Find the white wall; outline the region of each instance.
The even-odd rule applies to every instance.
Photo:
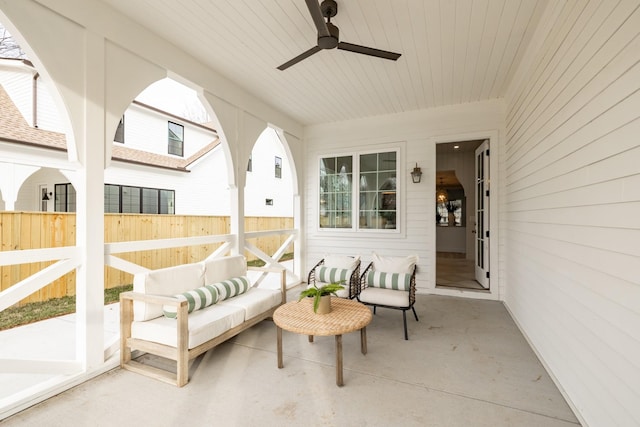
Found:
[[[214,132],[191,124],[182,120],[156,112],[136,104],[131,104],[125,113],[125,147],[136,149],[167,156],[168,152],[168,121],[183,125],[184,129],[184,152],[182,158],[188,158],[202,148],[213,141],[216,137]]]
[[[120,162],[112,162],[111,166],[105,170],[105,183],[171,190],[175,190],[175,213],[181,215],[229,215],[229,196],[224,157],[215,153],[209,153],[209,155],[198,168],[189,173],[178,171]]]
[[[37,71],[17,60],[0,59],[0,81],[8,94],[11,98],[29,126],[34,126],[34,121],[33,105],[34,97],[33,78]],[[65,132],[63,127],[55,105],[49,91],[47,84],[40,75],[36,81],[37,121],[36,125],[40,129],[58,132]]]
[[[502,193],[506,260],[504,264],[507,280],[506,305],[575,408],[585,426],[640,426],[640,132],[640,11],[637,0],[616,2],[552,2],[543,21],[548,26],[540,29],[528,54],[529,66],[521,69],[507,100],[506,144],[502,147],[503,177]]]
[[[292,217],[293,213],[293,199],[292,176],[289,160],[283,146],[274,130],[269,127],[261,134],[252,150],[252,171],[246,173],[245,198],[245,216]],[[275,156],[282,158],[282,169],[281,178],[275,178]],[[273,205],[267,207],[265,199],[273,199]]]
[[[486,138],[493,134],[495,139],[503,122],[503,104],[499,101],[489,101],[352,121],[312,126],[305,128],[306,162],[300,170],[304,172],[307,252],[305,260],[307,272],[325,253],[358,254],[362,255],[364,267],[370,261],[372,250],[384,255],[397,256],[418,254],[420,258],[418,265],[417,284],[419,292],[435,292],[435,233],[434,208],[436,155],[435,143]],[[398,187],[398,205],[400,221],[400,232],[333,232],[318,229],[318,163],[320,156],[352,153],[357,150],[383,150],[396,146],[400,148]],[[410,173],[416,163],[423,170],[422,183],[415,184],[411,182]],[[495,292],[491,297],[497,297],[498,287],[496,283]]]

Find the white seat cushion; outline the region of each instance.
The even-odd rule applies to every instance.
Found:
[[[192,263],[150,271],[143,273],[139,273],[134,276],[133,291],[146,294],[166,295],[170,296],[198,288],[204,286],[205,273],[203,264],[199,263]],[[162,305],[146,303],[138,301],[134,301],[134,320],[139,321],[152,319],[163,315],[163,309]]]
[[[188,315],[188,349],[193,348],[218,336],[230,329],[241,324],[245,317],[245,311],[239,307],[220,303],[192,313]],[[151,320],[132,322],[132,337],[142,339],[176,347],[177,343],[176,320],[162,316]]]
[[[217,303],[216,306],[229,306],[241,309],[244,311],[244,320],[248,320],[278,305],[282,302],[281,290],[254,288],[250,288],[247,292],[229,299]]]
[[[367,288],[362,290],[358,298],[361,302],[376,305],[384,305],[394,307],[409,307],[409,291],[403,291],[380,288]]]
[[[337,268],[343,269],[354,270],[360,260],[360,255],[354,257],[350,256],[325,254],[324,258],[324,266],[328,267]]]
[[[245,276],[247,275],[247,269],[246,258],[241,255],[237,255],[233,256],[230,256],[218,258],[202,262],[205,272],[204,284],[211,284],[224,281],[230,278]]]
[[[403,273],[412,274],[414,267],[418,261],[418,256],[414,255],[403,257],[395,257],[381,256],[374,252],[373,251],[372,256],[373,267],[375,271],[378,271],[390,273]]]

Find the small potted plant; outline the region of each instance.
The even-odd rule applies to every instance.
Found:
[[[331,301],[330,299],[332,294],[337,296],[336,292],[345,288],[338,282],[332,283],[327,284],[318,288],[315,284],[313,286],[306,289],[301,292],[299,297],[299,301],[306,297],[313,297],[313,309],[316,314],[325,314],[331,312]]]

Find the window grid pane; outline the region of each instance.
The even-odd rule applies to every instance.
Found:
[[[396,152],[389,152],[360,155],[360,199],[359,226],[363,229],[396,229],[397,219],[397,210],[396,203],[397,189]]]
[[[141,213],[140,206],[140,188],[126,186],[122,186],[122,213]]]
[[[168,153],[179,156],[183,156],[184,138],[184,127],[178,123],[168,122]]]
[[[343,156],[341,157],[329,157],[321,159],[320,164],[320,179],[319,198],[320,202],[319,217],[320,228],[352,228],[352,216],[353,160],[352,156]]]
[[[142,209],[142,213],[149,214],[159,214],[158,204],[159,206],[159,191],[155,189],[151,189],[143,188],[142,191],[143,198]]]

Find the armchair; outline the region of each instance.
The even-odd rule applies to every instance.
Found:
[[[404,333],[405,340],[408,340],[408,336],[406,316],[406,311],[411,309],[417,322],[418,318],[414,307],[416,287],[415,281],[417,256],[401,257],[381,257],[374,253],[373,260],[367,267],[361,275],[359,291],[356,296],[361,303],[373,306],[374,315],[377,307],[381,307],[402,310],[403,315]]]
[[[307,283],[309,287],[316,286],[320,287],[328,283],[339,282],[343,282],[345,289],[337,292],[338,297],[353,299],[357,292],[359,286],[360,274],[360,256],[353,257],[351,256],[326,255],[309,271]]]

